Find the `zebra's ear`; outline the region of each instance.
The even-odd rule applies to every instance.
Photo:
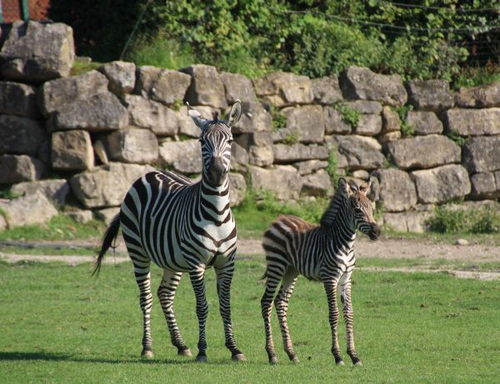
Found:
[[[341,177],[338,182],[338,188],[340,192],[349,197],[353,195],[355,192],[351,186],[347,181],[345,178]]]
[[[230,127],[237,123],[239,120],[241,116],[242,110],[241,106],[241,102],[238,98],[235,102],[231,108],[224,121],[227,126]]]
[[[194,122],[200,129],[204,130],[207,125],[210,121],[202,116],[198,111],[192,108],[189,104],[190,103],[186,103],[189,116],[191,117]]]
[[[364,195],[368,195],[370,193],[371,183],[372,185],[372,180],[370,177],[369,181],[366,182],[362,184],[359,188],[359,189]]]

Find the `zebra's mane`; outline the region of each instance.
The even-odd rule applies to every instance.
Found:
[[[342,201],[346,198],[340,191],[333,196],[327,209],[323,214],[320,221],[320,225],[323,226],[331,227],[336,221],[339,206],[342,205]]]

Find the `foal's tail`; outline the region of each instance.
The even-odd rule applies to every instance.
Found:
[[[118,213],[112,220],[110,225],[107,229],[104,236],[102,243],[101,249],[95,264],[95,268],[92,274],[92,276],[97,273],[98,276],[101,268],[101,264],[108,249],[111,247],[114,240],[117,237],[120,225],[120,214]]]

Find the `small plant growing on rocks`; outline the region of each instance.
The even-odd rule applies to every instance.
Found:
[[[279,109],[274,106],[271,106],[269,111],[271,115],[272,119],[272,132],[276,132],[280,129],[285,128],[287,123],[287,119],[285,115],[279,111]]]
[[[326,170],[329,176],[333,186],[336,186],[341,175],[339,175],[338,170],[337,171],[338,165],[337,152],[335,147],[331,145],[328,160],[328,164]]]
[[[292,132],[286,136],[283,142],[285,143],[283,144],[291,145],[295,144],[299,142],[299,133],[298,131],[294,131]]]
[[[394,109],[398,115],[400,120],[401,132],[402,136],[405,137],[413,136],[414,132],[414,130],[413,126],[407,121],[408,112],[409,112],[414,109],[412,105],[407,105],[409,106],[401,106],[397,107]]]
[[[344,103],[342,102],[337,102],[332,105],[332,107],[341,113],[342,119],[352,127],[352,129],[356,129],[357,128],[359,123],[360,113],[357,109],[350,107]]]
[[[178,112],[184,104],[182,100],[183,99],[176,98],[174,101],[173,105],[172,103],[172,108],[173,110]]]
[[[446,136],[457,144],[458,146],[463,147],[467,140],[467,138],[465,137],[460,136],[458,132],[454,130],[450,131],[451,132],[446,133]]]

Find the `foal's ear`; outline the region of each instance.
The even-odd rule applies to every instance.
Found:
[[[194,122],[200,129],[204,130],[210,121],[202,116],[201,113],[194,109],[188,104],[190,103],[186,103],[189,116],[191,117]]]
[[[345,195],[349,197],[353,196],[356,191],[349,183],[345,178],[341,177],[338,182],[338,189]]]
[[[370,192],[370,188],[372,183],[372,179],[370,178],[367,182],[363,183],[359,188],[361,193],[362,192],[364,195],[368,195]]]
[[[224,121],[227,126],[230,127],[237,123],[239,120],[241,116],[242,110],[241,106],[241,102],[238,98],[235,102],[231,108]]]

